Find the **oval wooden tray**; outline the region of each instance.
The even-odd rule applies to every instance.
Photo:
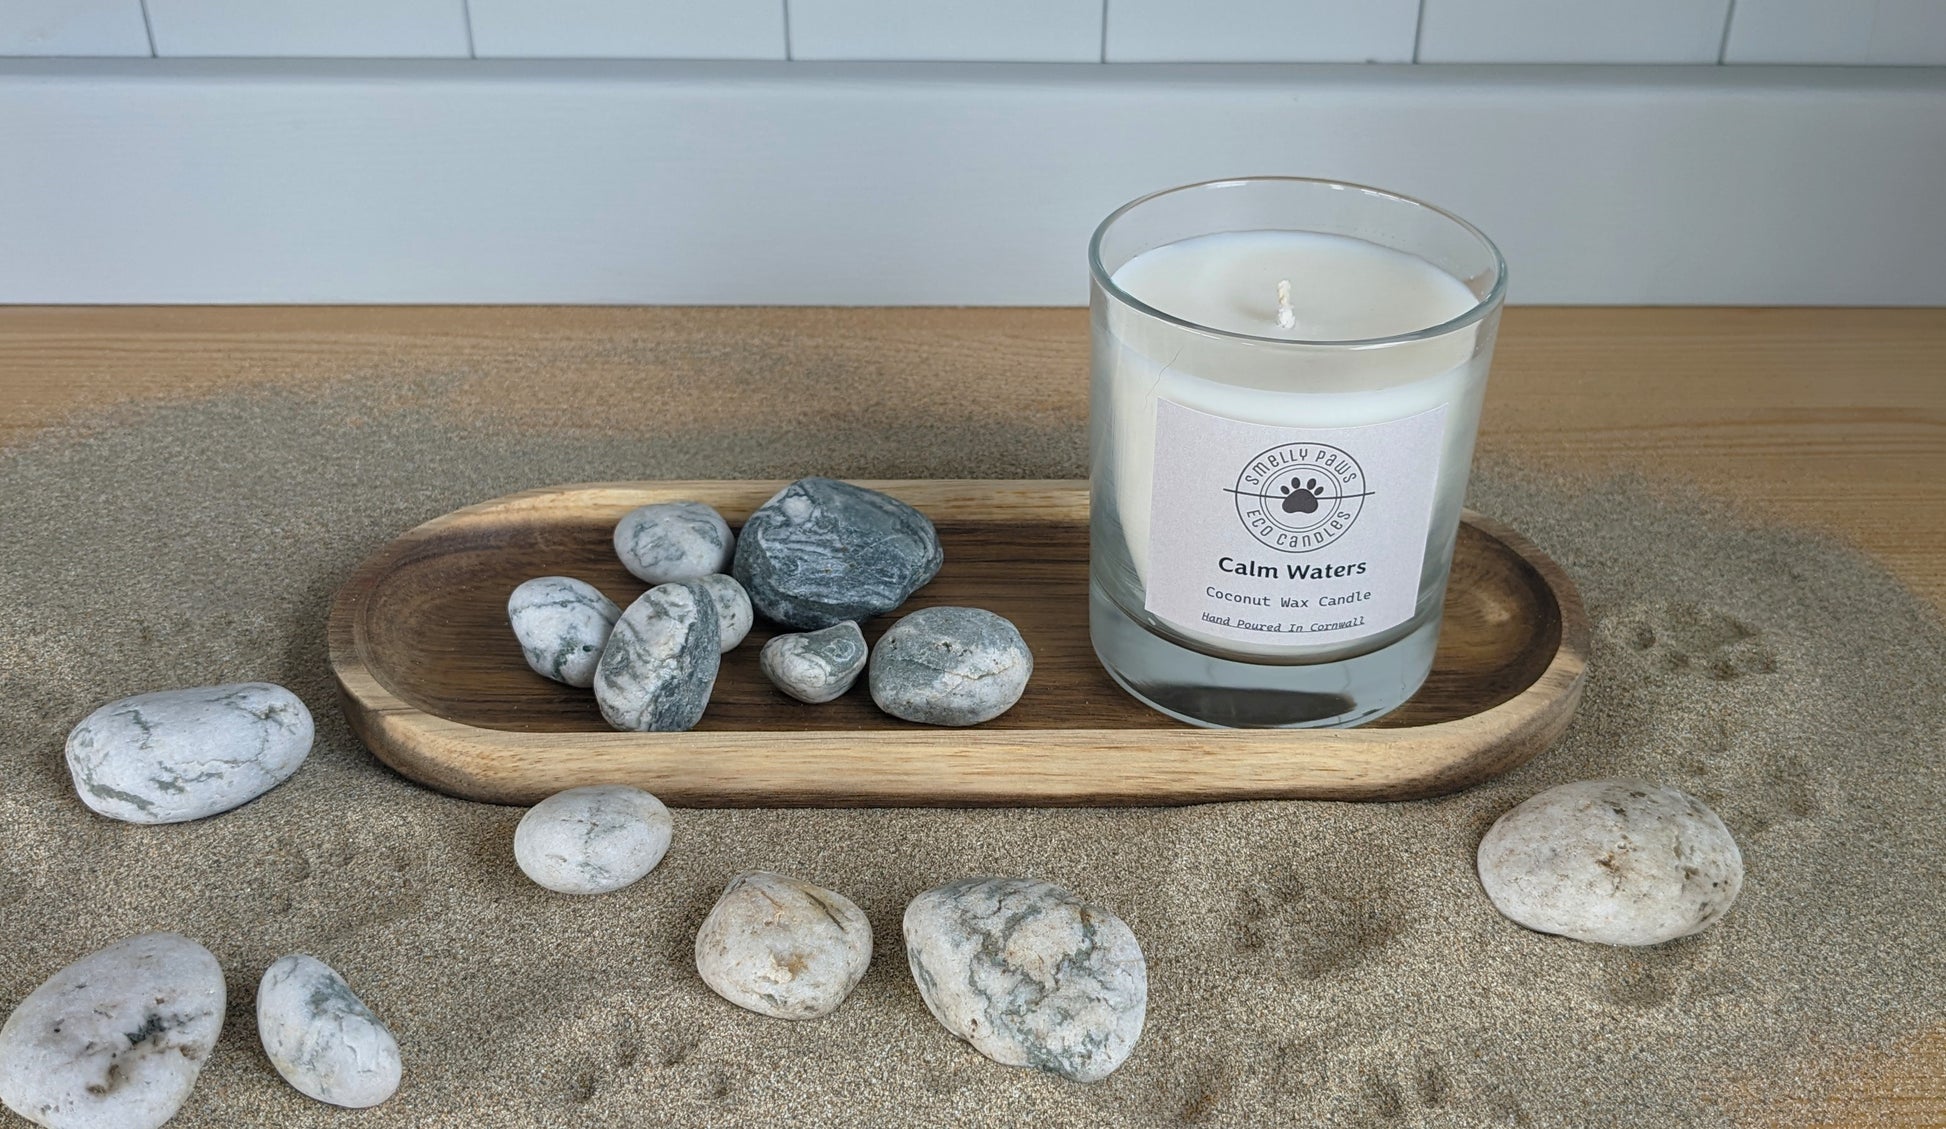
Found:
[[[527,669],[504,612],[507,593],[529,577],[558,573],[587,579],[623,607],[647,587],[624,571],[611,549],[611,528],[626,511],[657,500],[697,499],[714,505],[736,526],[782,482],[694,481],[583,485],[529,491],[466,508],[413,529],[365,561],[339,591],[329,618],[329,654],[350,726],[381,760],[412,780],[464,798],[525,805],[566,787],[617,782],[641,786],[669,803],[692,806],[1165,804],[1266,798],[1405,799],[1455,791],[1509,770],[1555,742],[1581,695],[1589,628],[1576,589],[1555,563],[1511,529],[1469,512],[1461,529],[1435,668],[1423,690],[1398,711],[1365,728],[1336,730],[1206,730],[1187,727],[1140,705],[1112,684],[1094,657],[1087,628],[1088,496],[1085,482],[965,481],[867,482],[911,503],[935,521],[947,550],[944,570],[905,607],[958,603],[989,608],[1015,621],[1036,655],[1034,677],[1020,703],[1000,720],[967,730],[902,723],[875,710],[862,682],[841,700],[815,707],[786,698],[766,681],[756,662],[767,624],[728,656],[703,722],[690,733],[620,733],[605,727],[588,693],[548,681]],[[864,625],[873,641],[892,618]]]

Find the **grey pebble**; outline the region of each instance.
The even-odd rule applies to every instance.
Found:
[[[348,1108],[367,1108],[381,1103],[396,1093],[402,1074],[401,1054],[393,1034],[334,969],[310,955],[294,954],[279,959],[264,973],[257,996],[258,1031],[265,1052],[281,1076],[300,1092],[319,1101]]]
[[[1143,1032],[1148,990],[1145,958],[1133,933],[1119,917],[1053,884],[1032,879],[987,877],[963,879],[918,895],[905,909],[903,928],[911,970],[926,1006],[946,1029],[988,1057],[1006,1065],[1031,1067],[1087,1083],[1107,1076],[1125,1061]]]
[[[626,514],[615,527],[613,541],[616,553],[630,573],[651,584],[690,580],[728,569],[737,539],[717,510],[701,502],[681,501],[646,505]]]
[[[699,578],[696,582],[704,587],[715,605],[718,616],[721,653],[727,653],[735,648],[747,637],[754,620],[752,604],[746,592],[734,578],[725,574],[718,573]]]
[[[656,797],[640,789],[620,784],[573,788],[543,799],[522,817],[513,836],[517,866],[534,882],[556,892],[580,895],[606,893],[626,887],[652,871],[664,857],[671,842],[673,827],[670,812]]]
[[[510,595],[507,607],[510,623],[528,664],[538,674],[571,686],[590,687],[602,652],[621,609],[593,586],[575,578],[548,575],[523,582]]]
[[[80,799],[98,814],[133,823],[154,824],[194,820],[235,808],[265,793],[291,776],[308,756],[314,737],[313,717],[302,701],[286,688],[268,683],[241,683],[143,694],[108,703],[87,716],[72,730],[66,744],[66,760]]]
[[[719,670],[721,633],[714,601],[704,587],[693,581],[659,585],[642,595],[622,613],[603,652],[593,685],[597,703],[605,719],[616,729],[640,731],[680,731],[692,728],[704,713]]]
[[[887,495],[836,480],[811,476],[790,484],[764,504],[745,523],[735,551],[734,574],[748,592],[757,610],[776,623],[799,631],[818,630],[847,620],[861,621],[896,608],[938,573],[944,554],[933,525],[915,509]]]
[[[819,1018],[835,1010],[855,987],[869,964],[872,951],[872,930],[861,908],[845,896],[803,880],[767,872],[749,872],[731,880],[701,926],[694,945],[698,974],[711,989],[736,1005],[771,1017],[801,1020]]]
[[[984,609],[940,606],[921,609],[902,618],[884,633],[873,650],[869,665],[869,686],[874,701],[888,714],[910,721],[947,726],[969,726],[990,720],[1008,711],[1022,696],[1033,669],[1032,655],[1017,629],[1005,618]]]
[[[1674,788],[1631,779],[1603,779],[1566,784],[1539,793],[1502,815],[1482,838],[1477,857],[1479,876],[1490,900],[1503,915],[1530,929],[1603,944],[1636,946],[1656,944],[1698,932],[1721,920],[1734,902],[1744,877],[1740,850],[1722,820],[1702,802]]]
[[[225,1012],[225,982],[216,958],[202,945],[174,933],[146,933],[109,946],[65,966],[21,1001],[0,1029],[0,1102],[35,1124],[51,1129],[155,1129],[172,1118],[190,1094],[219,1036]]]
[[[847,692],[867,666],[868,648],[857,622],[848,621],[814,632],[776,635],[766,642],[760,653],[760,666],[771,682],[788,695],[804,702],[816,704],[831,701]]]

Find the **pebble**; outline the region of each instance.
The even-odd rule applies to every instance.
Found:
[[[149,933],[121,941],[84,957],[56,973],[20,1002],[0,1030],[0,1103],[45,1129],[154,1129],[174,1116],[190,1093],[217,1040],[225,1013],[225,982],[216,958],[202,945],[174,933]]]
[[[996,718],[1012,707],[1023,694],[1033,668],[1032,654],[1015,626],[1005,618],[984,609],[944,606],[921,609],[904,617],[886,631],[870,655],[869,686],[874,701],[887,713],[909,721],[946,726],[969,726]]]
[[[819,1018],[834,1011],[856,986],[870,962],[872,949],[870,924],[858,906],[843,895],[802,880],[768,872],[751,872],[734,877],[709,913],[696,937],[695,954],[699,975],[710,988],[735,1005],[772,1017],[801,1020]]]
[[[1721,819],[1700,801],[1679,790],[1637,780],[1607,779],[1566,784],[1537,794],[1499,817],[1478,848],[1478,872],[1490,900],[1503,915],[1530,929],[1610,945],[1649,946],[1699,932],[1724,917],[1737,896],[1744,875],[1740,850]]]
[[[701,578],[696,582],[703,586],[715,605],[718,616],[720,638],[719,653],[727,653],[742,643],[752,626],[754,618],[752,603],[741,585],[732,576],[716,573]]]
[[[1104,1078],[1127,1060],[1143,1030],[1148,990],[1145,958],[1131,929],[1113,913],[1085,903],[1062,887],[1033,879],[982,877],[963,879],[918,895],[905,909],[903,928],[911,970],[926,1006],[945,1028],[994,1061],[1013,1066],[1028,1066],[1086,1083]]]
[[[915,509],[887,495],[836,480],[812,476],[787,486],[749,517],[736,547],[734,573],[760,612],[778,624],[799,631],[819,630],[847,620],[861,621],[896,608],[938,573],[944,554],[933,525]]]
[[[600,894],[624,888],[651,872],[663,858],[673,837],[670,812],[656,797],[641,789],[616,784],[569,789],[544,799],[525,814],[515,830],[514,851],[517,864],[530,879],[548,889],[567,894]]]
[[[69,733],[65,758],[81,800],[103,816],[140,824],[172,823],[198,819],[235,808],[261,795],[290,777],[307,757],[314,738],[313,717],[302,701],[287,689],[268,683],[240,683],[142,694],[109,703],[87,716]]]
[[[590,584],[570,577],[550,576],[531,579],[517,586],[508,600],[508,616],[529,667],[541,675],[574,687],[589,687],[612,628],[622,610]]]
[[[605,719],[616,729],[642,731],[680,731],[692,728],[703,715],[719,671],[721,634],[714,602],[704,587],[692,581],[658,585],[633,602],[621,615],[602,654],[593,685],[598,706]]]
[[[717,510],[701,502],[685,501],[645,505],[625,515],[614,529],[613,540],[616,553],[629,572],[644,581],[654,585],[687,580],[727,571],[737,540]]]
[[[813,704],[828,702],[848,691],[866,667],[868,650],[861,630],[856,622],[850,620],[815,632],[777,635],[766,642],[760,653],[760,664],[763,671],[780,690],[796,699]]]
[[[398,1044],[389,1029],[353,991],[335,970],[310,955],[292,954],[277,961],[264,973],[257,996],[258,1030],[265,1052],[281,1076],[300,1092],[319,1101],[348,1108],[366,1108],[380,1104],[397,1092],[402,1070]]]

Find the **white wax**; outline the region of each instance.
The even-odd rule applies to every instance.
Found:
[[[1158,398],[1235,420],[1297,428],[1352,427],[1401,419],[1448,405],[1429,562],[1452,536],[1470,462],[1487,357],[1472,328],[1426,340],[1357,349],[1269,345],[1192,333],[1111,304],[1106,322],[1109,349],[1097,359],[1097,396],[1110,400],[1117,508],[1136,577],[1146,583],[1154,473],[1154,433]],[[1358,341],[1407,334],[1446,323],[1474,307],[1479,299],[1460,280],[1423,259],[1359,239],[1308,232],[1250,231],[1205,235],[1158,247],[1136,256],[1113,273],[1114,283],[1133,298],[1176,318],[1215,329],[1298,342]],[[1207,636],[1181,623],[1177,629],[1227,649],[1275,654],[1306,651],[1293,644],[1244,645]],[[1279,282],[1289,281],[1289,327],[1279,326]]]

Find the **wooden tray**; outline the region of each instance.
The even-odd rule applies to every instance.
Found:
[[[761,675],[756,656],[769,631],[763,621],[725,661],[707,713],[695,731],[667,734],[617,733],[603,724],[590,694],[544,679],[527,669],[504,612],[508,592],[529,577],[558,573],[587,579],[623,607],[645,589],[614,557],[610,531],[624,513],[649,502],[692,498],[713,504],[736,526],[782,482],[682,481],[571,486],[530,491],[469,507],[417,527],[366,560],[338,592],[329,620],[329,654],[349,724],[381,760],[412,780],[463,798],[524,805],[571,786],[620,782],[642,786],[669,803],[694,806],[1088,804],[1160,804],[1268,798],[1403,799],[1455,791],[1509,770],[1555,742],[1581,695],[1589,629],[1576,589],[1555,563],[1510,529],[1469,512],[1460,533],[1435,669],[1422,691],[1398,711],[1365,728],[1336,730],[1204,730],[1185,726],[1146,708],[1115,687],[1094,658],[1087,627],[1088,499],[1085,482],[905,481],[867,483],[910,502],[936,522],[947,552],[943,572],[902,610],[938,603],[987,607],[1015,621],[1035,654],[1035,674],[1021,702],[999,720],[971,729],[941,729],[897,721],[876,710],[862,682],[839,701],[812,707],[784,697]],[[873,641],[892,618],[864,625]]]

